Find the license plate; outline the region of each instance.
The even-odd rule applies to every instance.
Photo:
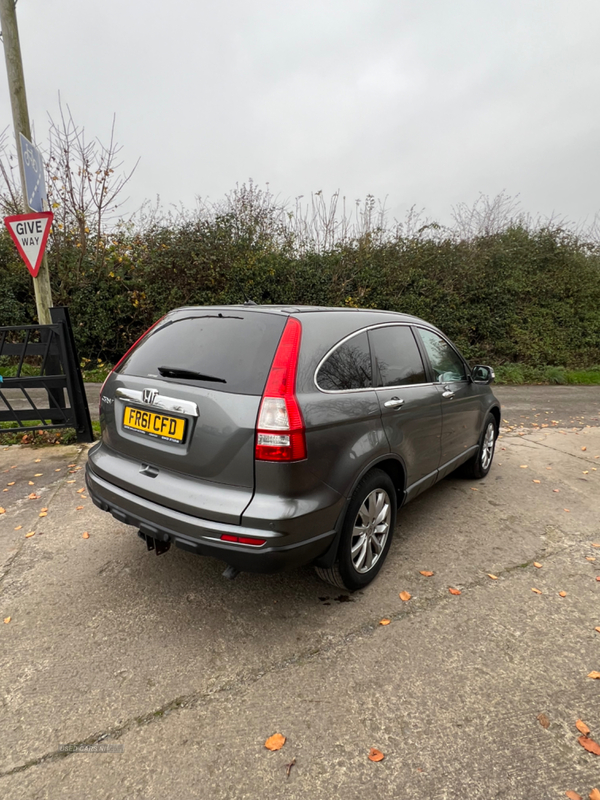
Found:
[[[123,424],[124,428],[137,431],[155,438],[182,443],[184,437],[186,420],[152,412],[140,410],[132,407],[126,406],[124,410]]]

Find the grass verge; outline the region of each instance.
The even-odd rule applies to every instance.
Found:
[[[496,375],[495,384],[502,385],[543,384],[548,385],[600,385],[600,366],[595,366],[588,369],[568,369],[563,367],[551,366],[531,367],[520,364],[507,364],[493,368]]]
[[[40,430],[30,431],[23,433],[8,433],[4,434],[0,432],[0,446],[8,446],[17,444],[28,445],[35,447],[58,445],[69,445],[77,443],[76,432],[73,428],[63,428],[65,429]],[[99,421],[92,421],[92,426],[95,439],[100,439],[100,425]],[[4,422],[0,424],[0,431],[4,428],[10,427],[13,424]],[[36,421],[23,423],[26,425],[35,425]]]

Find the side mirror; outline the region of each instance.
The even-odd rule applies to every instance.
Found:
[[[495,373],[491,367],[484,365],[475,365],[471,371],[471,379],[474,383],[483,384],[490,384],[495,378]]]

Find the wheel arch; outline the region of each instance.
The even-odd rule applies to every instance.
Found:
[[[397,510],[403,503],[406,490],[406,473],[404,465],[400,458],[389,454],[387,454],[370,463],[359,473],[346,497],[346,501],[335,524],[336,534],[333,541],[325,553],[314,562],[317,567],[329,568],[334,564],[337,555],[343,522],[351,499],[357,487],[367,474],[374,469],[380,469],[388,475],[396,488],[397,502]]]

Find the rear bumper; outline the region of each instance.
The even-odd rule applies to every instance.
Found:
[[[176,511],[139,497],[109,482],[95,474],[88,463],[86,467],[86,483],[90,496],[97,507],[112,514],[117,520],[137,528],[144,536],[166,543],[171,543],[185,550],[201,555],[210,556],[221,560],[241,571],[267,573],[308,564],[326,552],[336,536],[335,530],[309,535],[305,540],[287,543],[288,537],[283,534],[261,529],[206,520]],[[268,539],[262,546],[232,544],[219,540],[222,534]]]

